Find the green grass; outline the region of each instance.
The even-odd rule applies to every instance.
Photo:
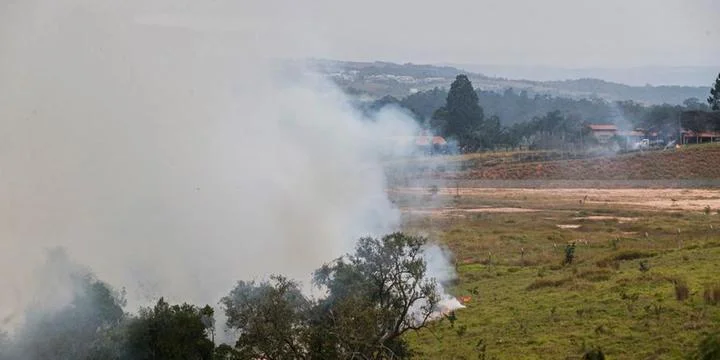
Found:
[[[550,204],[527,199],[524,204],[543,211],[528,213],[487,213],[430,219],[417,216],[406,220],[408,231],[421,231],[446,244],[454,253],[459,280],[450,289],[454,295],[472,297],[466,308],[457,312],[457,320],[451,325],[447,320],[434,323],[430,328],[407,336],[420,358],[435,359],[478,359],[478,344],[484,344],[487,359],[581,359],[583,348],[600,347],[609,359],[680,359],[696,347],[703,332],[719,329],[720,305],[708,304],[704,298],[706,290],[716,284],[720,274],[720,215],[707,216],[701,212],[645,212],[635,209],[615,209],[607,207],[578,207],[569,201]],[[597,214],[638,218],[632,222],[576,220],[580,211],[583,216]],[[573,264],[563,266],[564,246],[574,240],[577,245]],[[690,291],[686,300],[676,300],[675,283],[686,285]],[[582,224],[578,229],[559,229],[556,224]],[[647,263],[645,271],[640,270],[640,261]],[[472,200],[466,200],[463,206],[472,206]]]

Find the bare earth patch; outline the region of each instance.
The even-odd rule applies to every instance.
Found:
[[[522,208],[502,207],[487,207],[485,208],[458,209],[454,209],[454,211],[468,212],[473,213],[513,213],[532,212],[539,211],[535,209]]]
[[[468,197],[477,197],[490,200],[494,199],[511,200],[526,200],[556,202],[572,202],[590,204],[624,205],[628,207],[658,210],[679,210],[704,211],[708,206],[714,214],[720,208],[720,190],[716,189],[615,189],[559,188],[538,189],[526,188],[492,188],[449,187],[438,189],[438,195]],[[427,194],[427,188],[396,188],[391,191],[400,194]]]
[[[634,221],[638,220],[638,218],[630,217],[626,217],[604,216],[586,216],[584,217],[575,217],[574,220],[586,220],[597,221],[614,220],[619,222],[620,223],[625,223]]]
[[[401,209],[401,213],[435,216],[463,216],[464,213],[515,213],[534,212],[539,210],[534,209],[505,207],[483,207],[481,208],[448,208],[426,209],[413,209],[405,208]]]
[[[561,229],[577,229],[581,227],[581,225],[575,224],[557,224],[556,226]]]

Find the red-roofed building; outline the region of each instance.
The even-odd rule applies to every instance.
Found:
[[[617,126],[613,124],[591,124],[589,125],[588,125],[591,130],[596,131],[608,131],[617,132],[618,130]]]
[[[616,125],[612,124],[591,124],[587,126],[589,127],[593,136],[601,143],[606,143],[614,136],[618,134],[618,129]]]
[[[703,131],[697,132],[690,130],[682,129],[681,136],[682,144],[694,144],[720,141],[720,132],[716,131]]]

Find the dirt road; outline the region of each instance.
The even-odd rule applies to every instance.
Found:
[[[621,205],[645,209],[666,210],[680,210],[703,211],[707,206],[714,213],[720,209],[720,189],[587,189],[579,188],[565,189],[561,188],[545,189],[505,188],[439,188],[437,195],[453,196],[458,194],[463,198],[467,197],[491,200],[525,200],[530,204],[540,201],[556,202],[581,201],[588,205],[593,204]],[[396,188],[391,191],[399,196],[428,194],[428,188]],[[479,209],[465,209],[469,211],[493,211],[490,207],[485,210]],[[509,208],[497,208],[498,212],[510,211]]]

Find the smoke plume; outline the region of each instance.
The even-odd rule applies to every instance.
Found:
[[[350,250],[356,237],[391,231],[399,226],[399,213],[387,199],[381,160],[389,137],[417,134],[416,124],[402,113],[385,110],[372,119],[364,119],[333,85],[304,71],[282,69],[274,59],[302,46],[319,45],[300,9],[283,9],[271,16],[243,2],[216,1],[205,5],[189,1],[29,0],[9,3],[0,14],[0,193],[0,313],[0,328],[23,322],[22,311],[39,298],[32,271],[42,264],[46,249],[62,246],[73,260],[90,268],[96,276],[118,288],[125,287],[130,308],[162,295],[171,301],[214,304],[236,281],[278,272],[304,280],[321,263]]]

